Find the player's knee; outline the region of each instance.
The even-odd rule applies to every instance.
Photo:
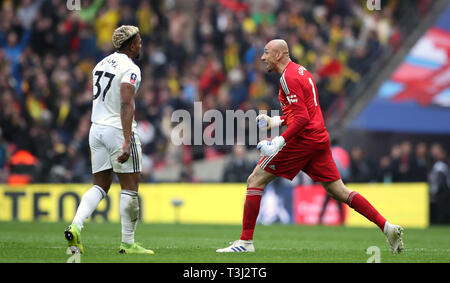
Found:
[[[247,187],[250,188],[264,188],[264,186],[257,176],[253,173],[248,177],[247,182]]]
[[[248,178],[247,181],[247,187],[250,188],[257,188],[264,189],[268,182],[264,176],[257,175],[252,173]]]
[[[109,192],[110,186],[109,184],[108,186],[102,187],[102,188],[106,194]]]
[[[247,187],[252,187],[253,182],[254,178],[253,172],[252,175],[251,173],[247,179]]]
[[[99,187],[107,194],[110,188],[110,185],[106,183],[98,182],[94,182],[94,186],[95,185]]]

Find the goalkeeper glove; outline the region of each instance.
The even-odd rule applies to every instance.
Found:
[[[273,127],[279,127],[282,123],[285,120],[282,120],[280,116],[269,117],[269,116],[265,114],[261,114],[256,117],[256,120],[260,128],[264,128],[267,130],[268,130]],[[265,125],[264,123],[265,120]]]
[[[283,147],[286,144],[284,139],[282,136],[278,136],[274,138],[273,137],[272,141],[264,140],[259,142],[257,146],[257,148],[263,156],[269,156],[278,153]]]

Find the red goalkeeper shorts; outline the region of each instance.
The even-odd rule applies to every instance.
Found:
[[[332,156],[331,150],[329,142],[324,144],[316,145],[312,146],[294,142],[289,142],[276,154],[266,157],[262,157],[258,164],[262,169],[272,174],[292,180],[299,172],[302,171],[309,175],[314,182],[331,182],[341,179],[339,172]]]

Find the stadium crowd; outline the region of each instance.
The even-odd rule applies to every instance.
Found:
[[[143,41],[143,54],[137,62],[143,72],[143,80],[136,101],[136,118],[143,149],[144,175],[150,179],[152,169],[182,162],[187,165],[194,160],[231,152],[231,147],[184,146],[176,147],[170,141],[170,134],[174,125],[171,121],[171,113],[177,109],[186,109],[192,113],[194,101],[202,101],[202,110],[215,109],[222,111],[229,109],[280,109],[277,99],[278,77],[266,73],[259,59],[263,46],[268,39],[278,37],[286,39],[290,46],[292,58],[310,70],[316,79],[325,119],[330,108],[347,96],[349,86],[356,84],[383,52],[396,49],[401,45],[404,32],[399,24],[406,1],[392,0],[380,11],[370,12],[357,0],[282,1],[268,0],[256,1],[218,0],[192,1],[193,9],[179,8],[178,4],[189,1],[135,0],[107,0],[81,1],[82,11],[70,11],[63,0],[0,0],[0,164],[1,182],[91,182],[89,149],[87,137],[89,133],[92,95],[92,70],[97,61],[112,52],[111,36],[115,28],[123,24],[138,25]],[[400,181],[412,180],[427,173],[406,175],[402,173],[403,158],[399,165],[399,175],[388,170],[395,164],[395,154],[381,159],[378,173],[376,177],[364,175],[373,172],[355,148],[351,151],[354,161],[354,178]],[[408,1],[423,13],[429,0]]]

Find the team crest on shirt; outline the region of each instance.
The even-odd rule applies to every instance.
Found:
[[[135,84],[136,83],[137,75],[134,73],[132,73],[130,78],[130,82],[131,84]]]
[[[302,66],[301,65],[298,69],[298,73],[303,76],[304,75],[304,71],[307,71],[305,70],[307,69]]]

